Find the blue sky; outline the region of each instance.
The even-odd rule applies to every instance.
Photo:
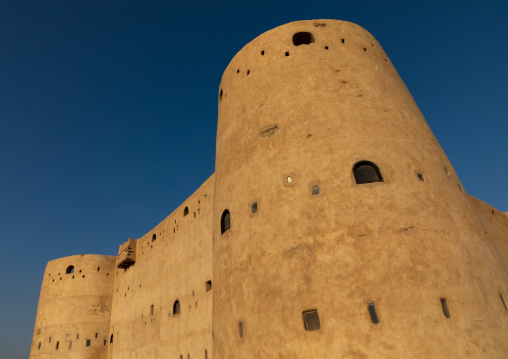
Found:
[[[508,211],[507,170],[508,96],[508,1],[264,1],[63,1],[0,1],[0,233],[4,249],[0,263],[0,358],[28,358],[43,270],[49,260],[75,254],[116,254],[119,245],[128,239],[142,236],[168,215],[214,172],[214,163],[218,89],[221,76],[229,61],[246,43],[267,30],[294,20],[328,18],[355,22],[370,31],[381,44],[409,89],[454,167],[468,193],[504,211]]]

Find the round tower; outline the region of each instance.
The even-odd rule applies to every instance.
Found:
[[[213,239],[214,271],[214,302],[213,315],[214,357],[223,359],[244,358],[504,358],[508,356],[507,271],[488,239],[455,172],[406,87],[378,42],[366,30],[352,23],[333,20],[296,21],[268,31],[249,43],[235,56],[223,74],[219,92]]]
[[[116,256],[92,255],[76,255],[50,261],[46,266],[40,294],[32,344],[29,358],[71,358],[88,359],[106,358],[108,353],[110,313],[112,301]]]

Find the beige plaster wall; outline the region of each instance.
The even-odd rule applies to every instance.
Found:
[[[211,229],[212,225],[214,176],[212,175],[202,186],[168,217],[144,236],[136,240],[136,262],[125,270],[118,267],[115,272],[114,298],[110,332],[113,336],[113,343],[109,344],[109,358],[119,359],[124,358],[150,359],[157,358],[204,358],[206,349],[208,359],[212,357],[212,338],[211,329],[213,281],[211,290],[207,290],[206,281],[212,281],[212,242]],[[180,304],[180,314],[173,315],[173,305],[177,299]],[[184,216],[184,209],[188,208],[188,214]]]
[[[290,23],[266,32],[245,46],[233,59],[225,71],[220,85],[213,226],[214,293],[213,312],[214,356],[220,358],[506,358],[508,354],[508,313],[500,302],[499,292],[507,293],[508,274],[495,247],[483,234],[483,227],[450,162],[442,150],[406,87],[378,42],[365,30],[354,24],[333,20],[315,20]],[[379,166],[384,182],[356,185],[352,171],[353,165],[360,160],[372,161]],[[301,312],[318,309],[321,326],[319,331],[305,331]],[[293,46],[292,35],[301,31],[312,32],[316,41],[309,45]],[[231,229],[221,235],[220,220],[224,209],[231,211]],[[366,307],[369,301],[374,301],[381,323],[372,324]],[[446,319],[441,306],[441,298],[446,298],[451,316]],[[321,194],[312,197],[311,186],[320,185]],[[249,204],[257,200],[258,212],[252,215]],[[239,337],[238,322],[243,324],[243,338]]]
[[[36,359],[55,358],[98,359],[107,357],[107,347],[103,343],[108,338],[115,269],[115,257],[99,255],[77,255],[58,259],[49,262],[46,267],[42,283],[36,319],[30,357]],[[74,272],[66,274],[68,266],[74,266]],[[86,340],[90,340],[90,347],[86,346]]]

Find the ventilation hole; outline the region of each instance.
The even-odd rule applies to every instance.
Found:
[[[173,315],[178,314],[180,311],[180,303],[177,299],[174,303],[173,308]]]
[[[257,207],[257,202],[253,202],[251,205],[251,213],[254,214],[256,213],[258,208],[257,209],[258,205]]]
[[[345,42],[345,39],[343,38],[342,37],[341,41],[344,45]]]
[[[152,237],[152,242],[156,240],[156,234],[154,233]]]
[[[68,266],[66,270],[66,274],[74,273],[74,266],[70,265],[71,266]]]
[[[313,34],[309,32],[299,32],[294,34],[292,39],[293,41],[294,46],[307,45],[315,42]]]
[[[223,91],[221,88],[220,93],[219,102],[221,102],[223,95]]]
[[[205,283],[205,288],[207,292],[211,290],[212,290],[212,281],[210,280]]]
[[[362,49],[366,52],[368,50],[365,48]]]
[[[330,48],[327,46],[324,47],[326,51],[327,50]]]
[[[379,169],[374,163],[367,161],[360,161],[354,165],[353,170],[354,176],[357,184],[360,184],[376,182],[384,182]]]
[[[250,73],[250,70],[247,70],[247,75],[251,74]]]
[[[370,316],[371,322],[374,324],[378,324],[379,322],[378,314],[377,313],[374,302],[368,302],[367,305],[368,305],[368,309]]]
[[[313,196],[321,194],[320,193],[320,191],[319,186],[316,185],[312,187],[312,194]]]
[[[262,52],[261,50],[261,55],[263,56],[265,54],[264,49]]]
[[[243,337],[243,324],[242,322],[238,322],[238,324],[239,338],[242,339]]]
[[[446,298],[440,298],[440,300],[442,308],[443,313],[446,318],[450,318],[450,314]]]
[[[310,310],[302,312],[304,324],[304,327],[306,331],[315,331],[320,329],[320,322],[318,313],[317,309],[312,309],[314,310]]]
[[[189,212],[188,207],[185,207],[183,213],[183,215],[184,217],[188,215]]]
[[[502,295],[503,294],[499,294],[501,301],[506,311],[508,311],[508,308],[506,303]]]
[[[221,234],[223,234],[230,229],[230,214],[229,210],[225,209],[221,217]]]

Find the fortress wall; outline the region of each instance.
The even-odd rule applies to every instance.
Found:
[[[508,328],[508,313],[501,304],[498,291],[507,292],[508,274],[495,249],[483,233],[483,227],[453,168],[393,66],[377,41],[365,30],[354,24],[333,20],[296,21],[266,32],[244,47],[233,59],[224,73],[220,87],[213,225],[214,247],[214,306],[213,311],[214,355],[219,358],[336,357],[406,358],[411,357],[453,358],[466,357],[503,358],[508,355],[508,346],[504,334]],[[379,167],[384,182],[356,184],[352,168],[360,160],[372,161]],[[316,309],[319,315],[320,330],[305,331],[302,312]],[[316,40],[308,45],[293,46],[292,37],[296,32],[311,32]],[[221,235],[221,217],[227,208],[231,214],[231,228]],[[379,324],[373,324],[367,308],[367,302],[375,302]],[[451,318],[445,318],[441,298],[445,299]],[[313,185],[319,185],[320,195],[311,195]],[[257,202],[257,212],[253,214],[250,205]]]
[[[212,309],[212,291],[207,288],[206,282],[210,281],[213,289],[212,274],[212,239],[211,234],[213,203],[214,175],[212,175],[202,186],[168,217],[144,236],[136,240],[136,262],[126,269],[118,268],[115,274],[115,284],[111,328],[113,343],[109,344],[109,358],[127,358],[148,359],[165,357],[178,359],[181,355],[185,358],[204,358],[206,349],[208,358],[212,358],[212,338],[211,331]],[[180,302],[180,312],[173,315],[173,308],[176,300]],[[184,216],[185,207],[189,213]]]
[[[478,217],[484,229],[484,234],[492,244],[502,259],[504,265],[508,267],[508,218],[505,213],[501,212],[488,204],[469,195],[470,199],[477,212]],[[504,297],[508,298],[508,293],[506,293]]]
[[[31,350],[30,358],[91,358],[95,359],[107,357],[107,347],[104,343],[108,336],[113,291],[115,260],[115,256],[91,255],[77,255],[53,260],[48,263],[45,270],[40,295]]]

